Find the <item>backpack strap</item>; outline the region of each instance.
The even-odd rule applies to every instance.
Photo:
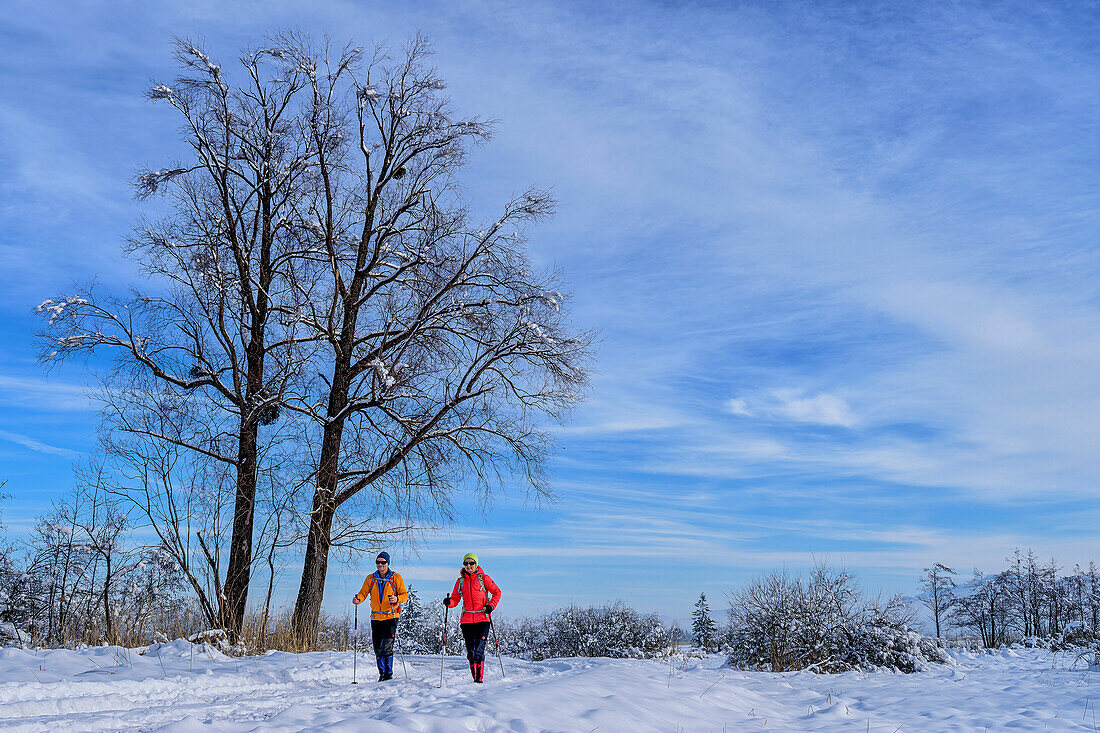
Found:
[[[378,588],[378,602],[380,608],[384,597],[385,587],[387,582],[394,583],[393,578],[393,572],[391,569],[385,577],[381,577],[377,571],[372,575],[375,581],[373,588]],[[372,610],[372,617],[376,615],[381,616],[392,614],[394,611],[386,612],[381,610],[376,612]],[[396,592],[396,584],[395,589]]]
[[[459,593],[462,598],[464,611],[472,613],[477,613],[481,611],[480,609],[474,610],[468,609],[466,606],[466,601],[463,593],[465,576],[464,574],[459,577]],[[479,570],[477,576],[484,595],[487,599],[489,595],[484,579],[484,574]]]

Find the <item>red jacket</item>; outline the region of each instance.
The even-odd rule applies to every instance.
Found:
[[[460,600],[463,604],[463,612],[460,623],[471,623],[489,621],[489,615],[480,610],[487,604],[494,610],[501,599],[501,591],[495,582],[479,567],[475,573],[470,574],[464,568],[461,572],[450,595],[449,607],[456,607]]]

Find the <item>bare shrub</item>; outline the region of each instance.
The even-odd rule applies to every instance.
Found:
[[[729,662],[733,666],[779,672],[806,669],[827,673],[884,667],[906,672],[920,671],[929,662],[945,663],[950,659],[936,643],[909,628],[913,618],[911,609],[897,595],[884,602],[864,599],[855,578],[844,570],[818,564],[807,578],[793,577],[786,571],[776,571],[755,579],[732,595],[730,603],[731,640]]]

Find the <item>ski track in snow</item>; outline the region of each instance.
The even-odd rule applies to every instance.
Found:
[[[743,672],[725,668],[718,657],[689,660],[669,677],[669,664],[661,660],[566,659],[534,663],[505,658],[506,680],[496,659],[487,660],[485,685],[472,684],[464,658],[448,657],[445,687],[439,690],[439,657],[407,656],[408,681],[395,658],[395,680],[378,685],[371,655],[359,656],[359,685],[351,685],[351,653],[323,652],[297,655],[281,653],[234,659],[197,647],[178,641],[151,647],[147,653],[101,647],[77,651],[0,649],[0,730],[24,732],[150,730],[178,733],[193,731],[459,731],[532,733],[538,731],[839,731],[886,733],[968,731],[1095,731],[1100,671],[1076,665],[1074,656],[1035,650],[1005,650],[992,654],[952,653],[958,664],[911,675],[884,672],[831,675]]]

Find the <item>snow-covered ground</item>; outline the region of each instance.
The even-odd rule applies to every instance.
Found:
[[[0,649],[0,729],[22,731],[109,730],[218,731],[282,730],[377,731],[826,731],[909,733],[936,731],[1097,731],[1095,704],[1100,696],[1100,670],[1074,666],[1073,656],[1036,650],[1008,650],[986,655],[955,652],[956,665],[918,674],[852,673],[837,675],[748,673],[725,669],[718,657],[688,661],[669,676],[669,664],[654,660],[565,659],[535,663],[505,658],[506,680],[495,657],[488,665],[484,686],[470,682],[463,658],[448,657],[445,686],[439,690],[439,657],[407,657],[408,680],[396,659],[396,679],[378,685],[371,658],[359,657],[360,685],[351,685],[352,664],[349,653],[284,654],[234,659],[179,641],[153,647],[145,655],[115,648],[41,652]]]

